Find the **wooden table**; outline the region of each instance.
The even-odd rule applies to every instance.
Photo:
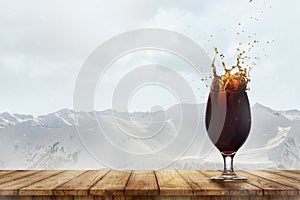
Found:
[[[218,171],[177,171],[173,170],[163,171],[91,171],[0,171],[0,199],[19,200],[29,200],[33,199],[42,200],[59,200],[63,199],[70,200],[133,200],[156,199],[160,200],[173,199],[217,200],[238,199],[252,199],[256,200],[260,199],[267,200],[276,199],[280,200],[287,199],[300,199],[300,171],[237,171],[240,175],[248,177],[248,181],[236,182],[213,182],[208,178],[221,173]]]

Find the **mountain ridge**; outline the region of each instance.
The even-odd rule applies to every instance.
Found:
[[[11,126],[30,121],[34,124],[41,126],[46,125],[44,126],[50,125],[45,122],[47,120],[53,120],[52,124],[56,122],[63,126],[74,126],[74,114],[80,114],[84,113],[90,115],[96,115],[97,117],[104,116],[111,116],[115,114],[120,115],[125,115],[127,112],[120,112],[113,109],[107,109],[100,111],[91,111],[87,112],[81,111],[77,111],[68,108],[64,108],[57,111],[46,114],[36,116],[30,115],[22,114],[7,112],[0,113],[0,128]],[[252,109],[264,109],[276,115],[280,114],[289,120],[300,119],[300,111],[296,109],[280,111],[276,111],[266,106],[259,103],[255,103],[252,107]],[[171,110],[179,106],[197,106],[202,107],[206,104],[175,104],[164,111]],[[149,115],[152,112],[146,111],[136,111],[132,112],[128,112],[129,116]],[[159,110],[154,112],[160,112],[164,110]]]

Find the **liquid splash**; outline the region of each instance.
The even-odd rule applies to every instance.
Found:
[[[243,91],[248,90],[247,85],[250,81],[250,77],[249,72],[250,74],[251,67],[242,67],[242,64],[246,63],[244,61],[245,59],[249,59],[249,57],[245,55],[246,51],[243,51],[238,54],[236,64],[230,68],[230,69],[226,67],[225,62],[222,62],[223,69],[225,73],[222,75],[218,75],[215,63],[217,55],[219,55],[219,52],[217,48],[215,48],[215,54],[216,54],[212,62],[213,78],[211,86],[211,91]],[[220,58],[223,59],[225,55],[221,54],[220,53]],[[240,51],[239,48],[238,51]]]
[[[243,39],[243,41],[239,41],[236,49],[237,53],[236,62],[231,68],[227,67],[223,60],[225,56],[221,53],[215,47],[215,56],[213,60],[211,65],[213,73],[209,78],[212,79],[212,82],[209,90],[218,92],[221,91],[244,91],[249,90],[248,85],[250,81],[250,73],[252,69],[256,64],[256,61],[261,59],[257,56],[249,56],[250,54],[253,55],[252,50],[260,42],[255,38],[257,38],[256,33],[250,34],[245,35],[247,31],[245,31],[241,22],[237,22],[237,26],[238,28],[236,34],[240,39],[244,38],[247,38],[246,41]],[[222,65],[221,69],[222,73],[217,74],[216,59],[218,56],[222,60],[221,65]],[[259,18],[251,16],[250,19],[255,21],[255,23],[259,21]],[[265,41],[266,44],[269,45],[270,41]],[[264,41],[261,41],[260,44],[264,44]],[[248,0],[250,3],[254,0]],[[262,9],[260,13],[264,13]],[[207,77],[203,80],[207,81]],[[264,55],[267,57],[267,54]],[[264,47],[262,50],[264,51]],[[213,37],[213,35],[210,36]]]

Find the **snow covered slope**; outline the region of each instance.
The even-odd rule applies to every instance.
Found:
[[[173,169],[221,169],[222,161],[219,153],[207,137],[204,122],[205,105],[182,104],[173,106],[166,111],[125,113],[112,110],[89,112],[76,112],[69,109],[65,109],[46,115],[36,117],[29,115],[12,114],[7,112],[0,114],[0,143],[0,169],[93,169],[106,168],[105,164],[97,161],[94,155],[90,154],[80,140],[78,132],[83,133],[86,140],[89,144],[93,144],[95,150],[118,168],[125,169],[156,169],[162,166]],[[252,108],[252,126],[250,135],[244,145],[237,154],[235,162],[237,168],[242,169],[300,169],[300,111],[295,110],[283,111],[276,111],[257,103]],[[109,141],[116,147],[130,153],[144,155],[137,159],[132,159],[117,153],[111,153],[107,141]],[[99,123],[104,134],[100,137],[98,127]],[[195,124],[195,118],[199,118],[199,124]],[[194,111],[199,111],[200,115],[196,115]],[[97,136],[97,141],[93,138]],[[152,155],[155,151],[159,152]]]

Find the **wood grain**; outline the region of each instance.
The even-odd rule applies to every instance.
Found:
[[[4,175],[15,172],[14,170],[1,170],[0,173],[0,178],[3,174]]]
[[[179,170],[178,173],[185,179],[188,184],[192,187],[194,195],[198,195],[205,196],[209,195],[212,196],[225,195],[229,195],[229,188],[227,188],[223,185],[219,183],[211,181],[208,177],[202,174],[198,171],[194,170]]]
[[[112,196],[93,196],[93,200],[114,200],[116,199]]]
[[[85,172],[86,171],[80,170],[73,170],[71,171],[65,171],[49,178],[42,180],[25,187],[20,189],[19,191],[19,195],[53,195],[53,189],[71,180],[76,177]]]
[[[157,171],[155,172],[157,179],[158,184],[160,191],[160,195],[193,195],[193,190],[189,185],[177,171],[169,170],[165,170],[161,171]]]
[[[290,172],[298,174],[300,174],[300,170],[271,170],[276,172],[277,171]]]
[[[286,186],[292,187],[298,189],[298,192],[300,189],[300,182],[299,180],[290,178],[291,179],[286,178],[281,175],[268,171],[252,170],[254,171],[250,170],[246,172],[251,174],[265,178],[281,184],[288,185]]]
[[[145,195],[137,196],[139,195],[130,196],[126,195],[128,196],[114,196],[113,199],[116,200],[158,200],[158,196]]]
[[[52,176],[63,172],[61,171],[42,171],[35,173],[28,176],[24,177],[0,184],[0,195],[17,195],[20,188],[25,187],[29,185],[44,179],[46,179]]]
[[[28,176],[32,174],[37,173],[37,171],[21,170],[16,170],[18,171],[14,171],[11,173],[7,173],[9,174],[4,173],[1,177],[0,175],[0,184],[3,183],[18,179],[24,177]]]
[[[295,171],[287,171],[271,170],[262,170],[265,171],[272,173],[278,174],[284,176],[286,178],[291,179],[289,178],[300,180],[300,173],[296,173]]]
[[[131,171],[111,171],[102,179],[95,184],[90,190],[90,194],[95,195],[124,195],[125,193],[125,188],[131,173]]]
[[[286,195],[284,196],[291,195],[297,195],[298,193],[298,192],[295,188],[284,185],[265,178],[263,177],[251,174],[244,171],[237,171],[238,174],[247,178],[247,182],[262,189],[263,191],[263,195],[269,196],[270,195]]]
[[[211,181],[209,178],[220,174],[220,171],[212,170],[193,170],[187,171],[183,170],[147,171],[103,171],[99,170],[71,171],[7,171],[0,171],[0,199],[11,200],[167,200],[171,199],[198,200],[241,200],[245,199],[256,200],[300,200],[300,171],[278,171],[270,170],[236,171],[239,175],[247,177],[247,181],[229,182],[219,182]]]
[[[125,189],[125,195],[158,195],[159,193],[159,189],[157,183],[156,177],[154,172],[152,171],[133,171]]]
[[[262,196],[263,194],[263,190],[260,188],[249,183],[245,181],[224,181],[222,182],[218,182],[223,185],[224,185],[224,187],[229,189],[229,195],[232,196],[254,196],[252,195],[258,196]],[[221,171],[203,170],[199,172],[210,178],[211,177],[217,176],[221,174]],[[217,182],[216,180],[215,182]]]
[[[92,170],[84,173],[65,183],[54,189],[53,192],[54,195],[88,195],[90,187],[92,186],[108,173],[110,171],[100,170]]]

